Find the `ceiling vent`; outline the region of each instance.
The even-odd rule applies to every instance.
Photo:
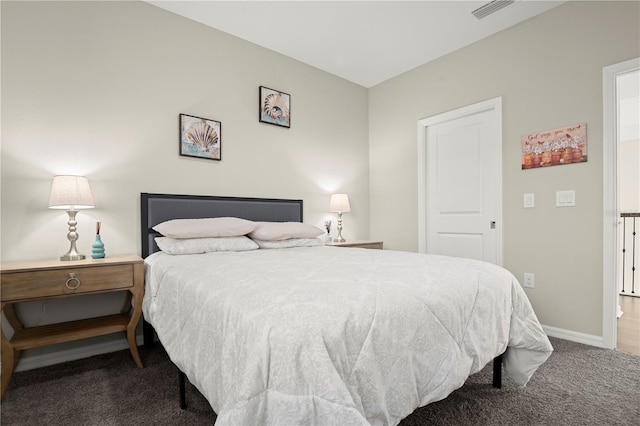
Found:
[[[481,19],[509,5],[515,2],[512,0],[494,0],[478,8],[471,12],[477,19]]]

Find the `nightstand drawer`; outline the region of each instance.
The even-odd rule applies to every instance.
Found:
[[[43,271],[33,271],[2,273],[2,302],[8,302],[19,300],[24,301],[28,299],[35,299],[106,290],[112,290],[120,288],[125,289],[133,286],[133,266],[126,265],[118,265],[94,267],[72,267]]]

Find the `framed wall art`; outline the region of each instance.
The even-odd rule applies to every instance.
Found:
[[[586,123],[581,123],[570,126],[524,135],[521,138],[521,169],[528,169],[552,166],[587,162],[587,144]]]
[[[291,100],[289,94],[262,86],[259,86],[259,121],[266,123],[289,128],[290,126],[290,108]]]
[[[221,160],[221,122],[209,119],[183,114],[179,114],[180,133],[179,137],[180,151],[180,155],[215,160]]]

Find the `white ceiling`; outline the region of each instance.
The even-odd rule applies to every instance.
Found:
[[[293,58],[368,88],[386,80],[560,5],[566,1],[520,0],[482,19],[478,19],[470,13],[490,0],[411,1],[237,1],[147,0],[152,4]]]

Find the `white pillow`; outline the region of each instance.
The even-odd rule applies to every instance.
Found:
[[[325,232],[316,226],[298,222],[256,222],[255,227],[249,234],[249,237],[255,240],[270,241],[285,240],[295,238],[314,238],[319,236]]]
[[[293,238],[295,239],[264,241],[266,240],[252,240],[262,249],[278,249],[282,248],[303,247],[309,247],[323,245],[319,238]]]
[[[175,238],[193,238],[224,237],[239,236],[246,235],[254,229],[256,223],[248,220],[234,217],[220,217],[216,218],[190,219],[176,219],[163,222],[154,226],[153,229],[166,237]]]
[[[175,239],[167,237],[157,237],[155,240],[161,250],[166,253],[174,255],[195,254],[219,251],[244,251],[258,249],[259,247],[255,242],[245,236],[236,236],[234,237],[200,238],[186,239]]]

